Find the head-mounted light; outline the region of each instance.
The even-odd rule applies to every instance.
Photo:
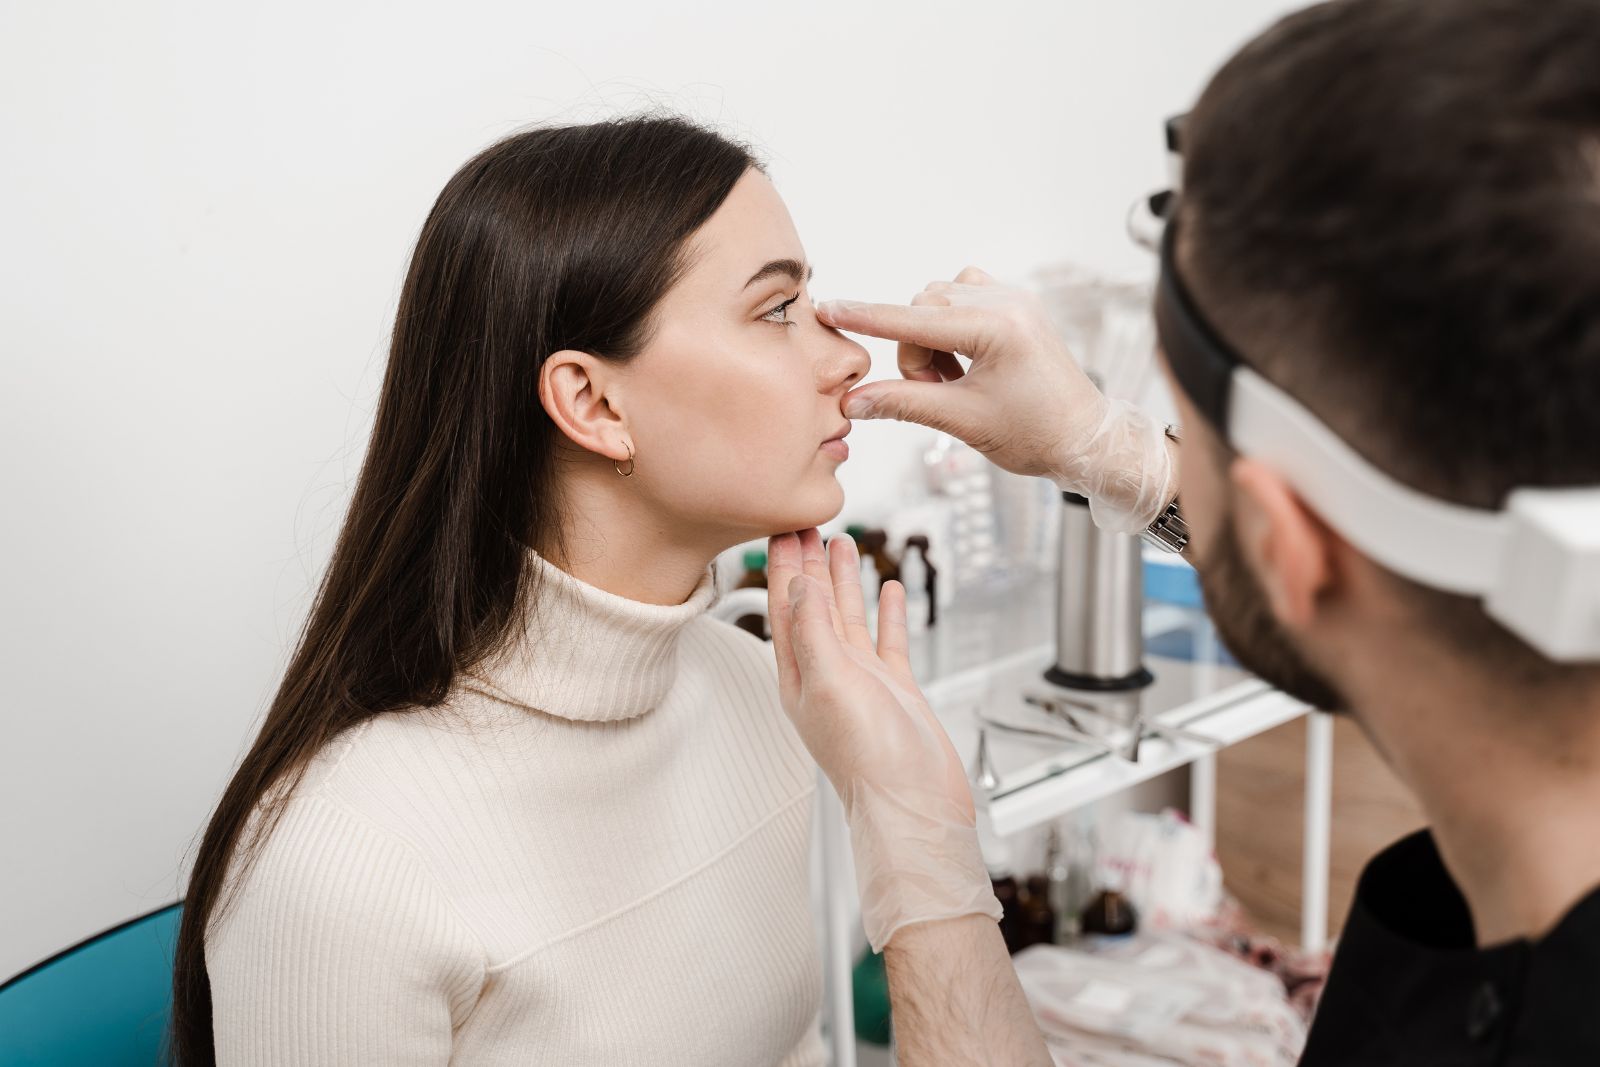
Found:
[[[1200,313],[1175,267],[1176,195],[1168,192],[1139,202],[1129,222],[1137,240],[1159,226],[1160,269],[1154,308],[1158,335],[1172,375],[1190,402],[1234,450],[1272,465],[1325,521],[1369,557],[1394,572],[1436,589],[1481,598],[1488,614],[1551,660],[1569,662],[1600,660],[1600,487],[1514,489],[1500,511],[1471,508],[1422,494],[1374,467],[1295,399],[1249,367]]]

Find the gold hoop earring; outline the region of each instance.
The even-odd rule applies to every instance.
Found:
[[[628,455],[627,460],[629,464],[628,470],[625,472],[621,469],[620,464],[613,464],[618,474],[624,477],[629,477],[633,475],[635,466],[634,459],[634,454],[630,445],[624,444],[628,451]]]

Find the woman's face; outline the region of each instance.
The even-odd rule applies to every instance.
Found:
[[[849,452],[841,437],[851,425],[841,412],[841,397],[870,370],[867,351],[817,319],[808,290],[810,267],[788,211],[767,175],[751,168],[719,208],[690,239],[688,270],[654,309],[655,330],[648,346],[620,370],[621,396],[636,458],[631,490],[645,495],[663,520],[726,545],[820,524],[839,514],[844,494],[834,474]]]

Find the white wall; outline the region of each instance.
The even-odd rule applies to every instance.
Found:
[[[396,293],[415,231],[443,182],[474,150],[521,124],[664,104],[723,124],[763,146],[818,270],[814,295],[899,300],[970,262],[1017,281],[1042,262],[1071,256],[1118,272],[1142,265],[1121,231],[1126,205],[1163,181],[1160,120],[1185,107],[1222,56],[1288,6],[1273,0],[933,3],[717,4],[272,2],[18,3],[0,8],[0,282],[6,384],[0,392],[4,691],[0,711],[0,978],[92,932],[179,897],[196,835],[263,715],[338,525],[369,425]],[[864,423],[843,472],[851,516],[882,517],[907,469],[916,430]],[[893,373],[892,347],[872,343],[878,374]]]

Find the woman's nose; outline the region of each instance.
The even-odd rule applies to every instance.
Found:
[[[871,369],[870,355],[862,345],[829,328],[824,357],[819,362],[819,387],[822,392],[846,391],[864,378]]]

